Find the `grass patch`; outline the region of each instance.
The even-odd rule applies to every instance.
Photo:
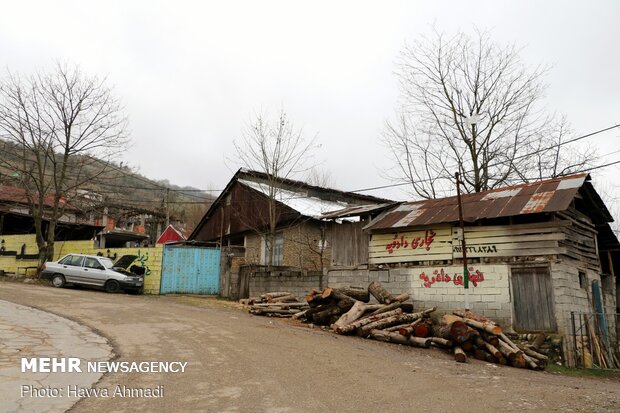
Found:
[[[620,379],[620,370],[589,369],[571,368],[554,364],[550,364],[546,367],[546,371],[553,374],[558,374],[570,376],[575,377],[584,377],[603,378]]]

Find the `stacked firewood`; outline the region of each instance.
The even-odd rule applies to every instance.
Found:
[[[409,294],[404,294],[394,297],[382,287],[380,283],[374,282],[369,285],[367,289],[355,287],[329,288],[322,291],[311,290],[306,297],[309,309],[294,316],[294,318],[301,319],[314,324],[327,326],[345,322],[340,320],[346,320],[352,317],[360,318],[364,314],[376,314],[388,312],[402,307],[401,311],[413,312],[413,304],[404,302],[409,299]],[[369,304],[371,294],[376,298],[379,304]],[[349,314],[348,318],[343,316]]]
[[[300,319],[314,324],[330,326],[332,330],[338,334],[355,334],[361,337],[411,346],[428,348],[432,346],[443,348],[453,353],[455,360],[459,362],[465,362],[470,357],[489,362],[523,368],[542,369],[549,359],[533,348],[521,348],[514,344],[503,332],[500,326],[487,318],[475,314],[470,311],[444,315],[434,322],[430,317],[435,308],[414,312],[412,303],[408,302],[410,296],[405,293],[393,297],[379,282],[373,282],[365,289],[352,287],[346,288],[328,288],[322,291],[313,290],[305,297],[310,308],[298,312],[293,318]],[[375,298],[379,304],[369,304],[371,295]]]
[[[299,301],[294,295],[289,292],[270,292],[257,297],[253,297],[246,299],[241,299],[240,303],[249,308],[249,314],[273,317],[280,317],[287,318],[291,317],[297,313],[305,310],[309,307],[307,303]]]

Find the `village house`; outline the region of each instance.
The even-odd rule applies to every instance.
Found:
[[[370,233],[368,269],[356,271],[333,269],[329,273],[329,286],[364,285],[373,280],[381,281],[386,288],[394,293],[409,292],[416,307],[436,307],[445,312],[464,308],[463,252],[461,238],[465,237],[469,274],[469,303],[473,311],[490,317],[516,332],[545,332],[563,335],[565,353],[572,348],[575,334],[583,334],[584,328],[582,314],[606,313],[593,322],[608,327],[609,339],[616,340],[615,323],[617,284],[616,274],[619,263],[620,244],[609,224],[614,220],[590,181],[590,176],[586,173],[463,195],[464,235],[460,229],[457,197],[402,203],[383,212],[364,228]]]
[[[291,289],[298,294],[304,294],[307,289],[324,284],[323,276],[328,268],[336,266],[353,266],[361,263],[366,264],[368,257],[368,239],[362,228],[371,217],[392,204],[389,200],[317,186],[290,179],[277,179],[275,193],[277,225],[273,248],[267,248],[266,241],[269,225],[269,201],[270,187],[274,185],[267,175],[261,172],[239,169],[206,213],[189,238],[189,242],[219,242],[222,246],[221,294],[235,298],[247,296],[251,292],[273,289]],[[335,211],[341,211],[338,217],[327,218],[323,215]]]

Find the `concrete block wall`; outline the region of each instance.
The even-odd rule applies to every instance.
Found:
[[[464,307],[464,286],[453,283],[454,278],[462,275],[462,266],[440,266],[377,270],[329,270],[328,285],[332,287],[353,286],[365,287],[374,280],[381,282],[388,291],[395,295],[405,292],[410,294],[415,307],[422,308],[437,307],[439,313],[447,313]],[[485,280],[478,282],[476,287],[470,282],[469,294],[470,306],[474,311],[492,318],[504,326],[511,326],[512,306],[510,299],[509,280],[509,266],[500,264],[492,265],[477,265],[470,267],[470,271],[480,271]],[[437,281],[438,276],[443,269],[443,276],[438,278],[451,281]],[[428,282],[419,276],[423,275],[428,277]]]
[[[250,297],[258,296],[269,292],[282,291],[286,291],[290,292],[301,299],[312,289],[318,289],[320,280],[318,275],[301,275],[284,271],[275,271],[270,274],[259,272],[251,275],[249,282],[249,293]],[[326,279],[323,284],[326,285]]]

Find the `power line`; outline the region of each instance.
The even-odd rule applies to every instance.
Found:
[[[548,147],[539,149],[535,151],[517,156],[511,161],[522,159],[565,145],[605,132],[616,128],[620,127],[620,123],[615,125],[608,127],[562,142],[553,145]],[[391,184],[349,191],[355,193],[395,187],[407,185],[411,185],[411,182],[403,182],[401,183]],[[488,164],[487,167],[491,167],[504,165],[504,162],[499,162],[492,164]],[[417,182],[430,182],[437,179],[426,178],[428,179],[419,179]],[[465,173],[471,173],[475,171],[470,170],[469,171],[465,171]],[[444,177],[444,179],[452,179],[451,175],[450,177]]]

